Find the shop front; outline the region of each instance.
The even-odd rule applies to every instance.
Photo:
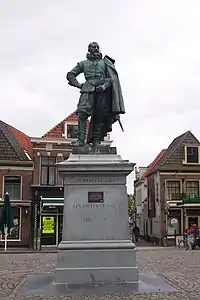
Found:
[[[185,230],[189,229],[193,224],[196,224],[199,229],[200,229],[200,204],[195,204],[195,207],[190,205],[189,206],[184,205],[185,209]]]
[[[41,239],[41,247],[51,247],[58,246],[62,239],[63,218],[63,214],[64,198],[53,198],[42,198],[41,201],[41,213],[40,217]]]
[[[11,201],[11,211],[13,219],[13,227],[12,227],[8,236],[8,247],[29,247],[30,239],[30,233],[31,223],[30,219],[31,211],[31,201]],[[4,247],[5,239],[4,233],[0,233],[0,247]],[[0,211],[2,208],[4,203],[0,203]]]
[[[170,204],[169,206],[167,218],[167,240],[168,240],[167,244],[169,245],[174,244],[174,240],[176,235],[176,240],[180,239],[187,230],[195,223],[200,230],[200,203],[182,203],[180,204]]]

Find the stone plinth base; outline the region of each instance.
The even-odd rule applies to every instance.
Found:
[[[136,257],[133,244],[129,241],[94,241],[90,242],[63,242],[59,245],[57,263],[55,275],[55,282],[58,283],[77,284],[111,283],[136,282],[139,280],[138,269],[136,265]]]

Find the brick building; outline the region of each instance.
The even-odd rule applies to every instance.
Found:
[[[31,201],[32,197],[31,188],[33,167],[32,154],[32,145],[29,137],[15,128],[1,121],[0,122],[0,209],[2,209],[4,192],[8,192],[10,196],[12,209],[13,221],[14,225],[8,238],[8,247],[15,247],[20,246],[23,247],[28,247],[31,237]],[[0,246],[3,246],[4,240],[4,236],[0,235]]]
[[[56,170],[56,163],[62,162],[62,161],[67,159],[72,149],[71,143],[77,139],[78,125],[78,120],[76,114],[72,113],[40,138],[34,137],[30,139],[33,145],[33,153],[34,167],[32,189],[32,197],[35,209],[34,216],[34,226],[36,226],[38,230],[38,236],[40,236],[41,246],[57,246],[61,240],[62,234],[63,215],[64,195],[63,182]],[[104,143],[110,146],[111,142],[108,135]],[[37,237],[35,237],[36,241]]]
[[[153,162],[148,168],[144,175],[144,177],[147,182],[148,219],[148,239],[160,244],[174,245],[175,241],[182,236],[185,231],[195,222],[199,228],[200,226],[200,143],[196,137],[189,131],[188,131],[174,139],[166,150],[162,150]]]

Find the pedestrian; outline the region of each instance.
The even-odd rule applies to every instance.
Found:
[[[132,237],[136,238],[134,239],[136,243],[137,242],[138,242],[139,237],[140,233],[139,227],[135,224],[134,229],[133,227],[133,232]]]
[[[194,250],[196,247],[196,240],[199,232],[198,231],[197,225],[195,224],[193,224],[188,230],[188,234],[189,234],[193,235],[194,239],[192,246],[192,250]]]

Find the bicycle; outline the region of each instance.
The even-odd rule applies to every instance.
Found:
[[[194,243],[194,236],[190,234],[184,234],[183,238],[180,240],[178,240],[178,246],[180,250],[185,249],[185,250],[189,250],[190,246],[192,249],[192,247]]]

